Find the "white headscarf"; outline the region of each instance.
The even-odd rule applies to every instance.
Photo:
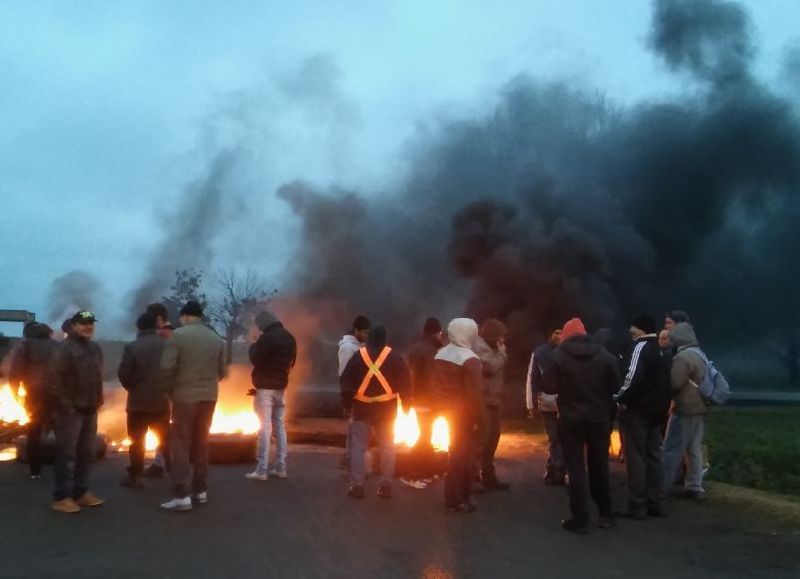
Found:
[[[478,324],[473,320],[468,318],[456,318],[449,323],[447,331],[450,343],[438,352],[435,359],[447,361],[454,363],[458,365],[462,365],[469,359],[474,358],[478,358],[472,349],[474,343],[477,339],[479,334]]]

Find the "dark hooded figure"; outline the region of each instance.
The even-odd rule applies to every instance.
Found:
[[[572,518],[562,521],[563,528],[571,532],[587,533],[590,524],[589,501],[590,494],[598,508],[601,528],[610,528],[614,524],[611,503],[608,462],[613,396],[619,388],[620,379],[618,363],[615,357],[588,336],[580,319],[574,318],[565,323],[562,333],[562,342],[553,355],[553,363],[543,373],[543,389],[545,393],[558,395],[557,404],[559,417],[558,434],[569,479],[569,490]]]
[[[25,405],[29,418],[27,429],[26,451],[31,479],[40,479],[42,464],[41,455],[41,435],[52,428],[52,414],[53,406],[50,392],[55,382],[54,370],[59,343],[52,339],[53,330],[45,324],[30,321],[25,327],[23,333],[23,340],[11,358],[10,375],[12,385],[19,387],[20,383],[25,386]]]
[[[363,498],[366,475],[365,455],[371,435],[375,437],[381,453],[381,470],[378,495],[384,498],[390,498],[395,464],[395,452],[393,434],[393,427],[398,405],[398,395],[402,401],[410,392],[410,377],[403,356],[387,345],[387,332],[383,326],[375,326],[370,331],[366,345],[358,350],[349,360],[340,379],[342,399],[351,411],[352,418],[351,431],[351,463],[349,496],[353,498]]]

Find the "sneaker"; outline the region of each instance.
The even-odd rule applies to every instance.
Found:
[[[578,534],[588,534],[589,530],[588,525],[578,523],[578,522],[573,519],[568,519],[566,520],[562,520],[561,525],[565,530]]]
[[[475,504],[470,502],[465,502],[457,505],[448,507],[448,511],[455,513],[471,513],[476,512],[477,508]]]
[[[246,474],[245,477],[246,479],[251,480],[266,481],[270,478],[268,474],[259,473],[258,471],[254,471]]]
[[[392,490],[391,485],[380,485],[377,492],[377,496],[384,498],[391,498],[392,494]]]
[[[163,478],[165,474],[165,471],[163,467],[153,464],[149,465],[142,473],[144,477],[153,478]]]
[[[90,491],[86,491],[82,496],[75,500],[78,506],[83,507],[94,507],[102,505],[105,501],[105,500],[96,496],[92,493]]]
[[[64,499],[58,500],[53,502],[52,506],[52,510],[57,512],[66,513],[76,513],[81,511],[80,506],[76,503],[74,499],[68,497]]]
[[[353,485],[348,489],[347,496],[352,498],[361,499],[365,498],[365,493],[363,485]]]
[[[179,512],[190,511],[193,507],[191,498],[188,496],[181,498],[174,498],[166,502],[161,504],[160,507],[163,510],[174,512]]]
[[[29,477],[30,480],[37,480],[41,479],[41,475],[39,474],[30,474]]]
[[[268,471],[268,476],[279,479],[287,479],[288,475],[285,469],[272,469]]]
[[[704,500],[706,495],[705,491],[699,490],[686,490],[683,494],[684,498],[692,500]]]
[[[191,498],[191,501],[197,504],[202,505],[208,503],[208,496],[206,491],[198,493],[194,493]]]
[[[120,486],[131,488],[144,488],[144,483],[140,475],[129,475],[120,480]]]

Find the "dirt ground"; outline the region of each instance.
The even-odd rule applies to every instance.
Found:
[[[126,464],[124,456],[113,456],[95,465],[93,491],[107,499],[106,505],[74,515],[61,515],[49,511],[51,476],[49,468],[40,482],[27,480],[25,465],[0,463],[0,542],[2,546],[1,578],[214,578],[221,577],[354,578],[429,578],[434,579],[528,577],[730,578],[735,577],[800,578],[800,506],[720,486],[702,503],[671,501],[668,518],[637,522],[619,519],[616,528],[578,537],[560,529],[558,521],[569,513],[565,489],[545,487],[539,482],[545,456],[540,435],[504,434],[498,458],[499,474],[513,485],[511,491],[475,496],[480,510],[472,515],[445,513],[441,480],[423,491],[396,484],[394,497],[388,501],[374,496],[375,479],[369,480],[367,499],[359,501],[344,496],[348,483],[337,466],[342,450],[326,446],[291,445],[289,480],[249,481],[243,478],[252,465],[212,466],[208,504],[183,514],[161,513],[156,506],[170,494],[167,480],[148,481],[147,489],[131,490],[117,486]],[[614,464],[614,497],[620,509],[624,504],[624,478],[621,465]]]

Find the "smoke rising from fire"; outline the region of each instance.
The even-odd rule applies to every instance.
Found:
[[[97,302],[97,296],[102,290],[101,283],[92,275],[82,270],[74,270],[53,280],[48,293],[47,310],[48,320],[52,323],[59,323],[79,310],[85,309],[90,310],[94,308]]]

